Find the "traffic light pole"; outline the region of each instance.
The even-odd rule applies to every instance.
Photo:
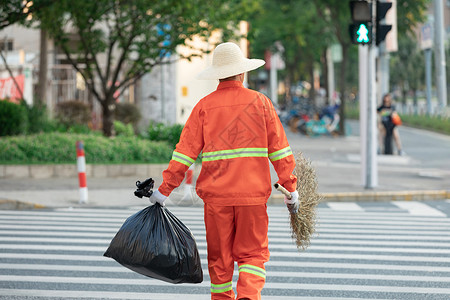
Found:
[[[436,78],[437,91],[440,110],[443,114],[447,105],[447,93],[446,70],[446,63],[444,47],[444,35],[443,28],[444,30],[443,15],[443,4],[442,0],[434,0],[434,6],[435,28],[435,52]]]
[[[376,64],[377,46],[373,43],[369,43],[368,47],[359,45],[359,83],[360,95],[361,147],[362,179],[365,189],[372,189],[378,185],[377,155],[376,150],[377,146],[377,142],[376,95],[377,88],[376,79]],[[371,3],[372,7],[372,11],[376,11],[376,0]],[[372,33],[374,38],[377,34],[373,29]],[[376,22],[374,18],[372,23]]]

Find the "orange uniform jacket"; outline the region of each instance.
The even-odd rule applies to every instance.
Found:
[[[283,128],[271,102],[267,97],[260,93],[243,87],[241,81],[224,81],[219,84],[217,90],[200,100],[193,110],[185,125],[180,138],[168,167],[163,173],[163,182],[159,188],[160,193],[168,196],[172,190],[180,185],[189,166],[194,163],[198,156],[202,151],[202,168],[196,183],[196,192],[205,203],[228,206],[233,205],[253,205],[266,203],[272,191],[269,163],[270,159],[279,177],[279,183],[292,193],[296,188],[297,179],[292,173],[296,163],[289,145]]]

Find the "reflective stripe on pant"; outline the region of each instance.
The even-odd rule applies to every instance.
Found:
[[[209,204],[205,204],[204,209],[204,217],[205,221],[208,256],[208,267],[211,280],[211,299],[234,299],[234,292],[228,283],[231,283],[234,269],[234,261],[238,261],[239,271],[239,279],[236,287],[238,298],[261,299],[260,293],[265,283],[265,276],[264,263],[269,260],[268,239],[267,235],[268,227],[268,223],[267,208],[266,204],[247,206],[218,206]]]

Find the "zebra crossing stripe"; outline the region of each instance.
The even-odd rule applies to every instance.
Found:
[[[68,291],[46,290],[34,290],[30,289],[24,290],[0,289],[0,295],[20,297],[30,296],[48,299],[49,298],[67,298],[67,297],[79,299],[83,298],[98,299],[110,299],[133,300],[149,300],[149,293],[135,293],[96,291]],[[151,293],[151,300],[171,300],[180,298],[180,294],[173,294]],[[181,295],[184,300],[210,300],[210,295],[190,293]],[[292,297],[283,295],[282,300],[330,300],[329,297],[309,297],[296,296]],[[268,296],[264,295],[264,300],[279,300],[280,296]],[[339,298],[339,300],[361,300],[361,298]]]
[[[263,293],[263,300],[325,299],[342,300],[361,295],[371,298],[389,295],[389,299],[400,297],[416,298],[435,297],[449,298],[450,290],[444,287],[450,284],[450,270],[450,218],[437,215],[415,215],[409,210],[399,213],[368,213],[362,205],[361,210],[319,210],[318,234],[306,252],[298,253],[291,239],[285,207],[269,207],[270,228],[268,240],[272,258],[266,265],[267,281]],[[0,297],[44,299],[58,298],[123,299],[171,299],[198,300],[209,299],[209,279],[206,264],[206,247],[202,208],[174,207],[173,211],[193,232],[196,237],[204,269],[205,281],[193,290],[194,294],[174,294],[179,286],[140,276],[102,255],[111,239],[123,222],[135,210],[83,209],[48,211],[5,212],[0,211],[0,281],[5,283],[2,287],[15,287],[10,289],[0,288]],[[276,295],[282,290],[294,295],[300,294],[304,297],[266,296],[264,292]],[[110,286],[134,286],[136,293],[127,293]],[[287,283],[284,278],[290,278],[292,282]],[[143,293],[148,285],[150,292]],[[236,279],[238,275],[236,268],[234,274]],[[107,222],[97,222],[108,218]],[[72,290],[58,290],[68,288]]]
[[[374,264],[374,263],[369,264],[357,263],[331,263],[313,262],[277,261],[270,261],[265,265],[270,268],[279,267],[295,267],[319,269],[342,269],[347,270],[351,269],[368,271],[366,270],[401,271],[432,272],[450,272],[450,267],[429,266],[413,265]],[[108,271],[113,272],[132,272],[131,270],[122,267],[108,266],[73,265],[63,264],[66,271],[93,271],[104,272]],[[49,264],[50,265],[42,264],[14,264],[0,264],[0,269],[32,270],[61,270],[61,265]],[[206,259],[202,259],[202,265],[206,265],[207,263]],[[272,277],[272,273],[275,271],[269,271],[269,277]],[[203,271],[207,274],[207,270]]]
[[[58,298],[63,299],[67,298],[82,299],[109,299],[132,300],[148,300],[150,294],[152,300],[171,300],[180,298],[180,294],[148,293],[119,292],[97,291],[85,291],[55,290],[27,289],[20,290],[16,289],[0,289],[0,295],[7,296],[24,297],[28,296],[28,297],[32,296],[33,298],[38,297],[46,299],[51,298]],[[210,295],[190,293],[186,295],[182,295],[183,300],[205,300],[209,299]]]
[[[401,255],[373,255],[367,254],[319,253],[314,253],[304,252],[300,257],[301,259],[318,258],[323,259],[358,260],[381,261],[393,261],[397,262],[401,261],[405,262],[412,261],[416,262],[439,263],[450,263],[450,257],[413,256]],[[111,260],[100,256],[71,255],[53,254],[41,254],[19,253],[0,253],[0,258],[21,259],[36,259],[59,260],[69,260],[92,261],[100,261]],[[292,252],[276,252],[274,251],[270,253],[272,257],[285,257],[292,258],[293,254]],[[27,249],[29,249],[38,250],[36,249],[45,250],[54,250],[58,247],[48,247],[37,245]],[[199,250],[200,255],[206,256],[206,250]],[[10,248],[13,249],[26,249],[26,247],[21,247],[19,248]],[[102,248],[101,252],[104,252],[105,248]]]
[[[446,230],[428,230],[414,231],[398,229],[394,228],[384,230],[370,229],[345,229],[346,234],[388,234],[390,235],[397,234],[422,236],[427,237],[432,235],[445,236],[450,236],[450,231]],[[43,226],[34,225],[36,226],[24,225],[2,225],[0,229],[30,229],[31,226],[33,230],[41,230],[66,232],[68,228],[61,227],[55,228],[55,226],[49,226],[41,225]],[[112,234],[115,234],[119,228],[101,227],[81,227],[72,230],[87,232],[108,232]],[[327,233],[342,233],[344,229],[336,228],[321,228],[319,223],[318,227],[320,234]],[[195,235],[204,235],[204,230],[190,230]],[[279,236],[278,231],[269,230],[269,236],[274,235]],[[285,234],[289,234],[288,227],[285,228],[287,229],[283,231]]]
[[[408,294],[412,293],[427,294],[441,294],[450,295],[450,289],[446,288],[440,288],[416,287],[412,286],[406,287],[401,286],[371,285],[355,285],[333,284],[321,284],[281,283],[265,282],[265,288],[268,289],[312,290],[343,291],[361,291],[393,293],[404,293]],[[135,285],[158,286],[170,286],[170,283],[155,280],[143,279],[107,278],[77,277],[41,276],[21,276],[10,275],[6,276],[0,276],[0,282],[11,281],[49,283],[62,283],[95,284],[122,285]],[[196,284],[197,287],[209,287],[209,282],[205,281],[199,284]]]
[[[314,255],[313,251],[341,251],[364,252],[374,252],[381,253],[385,252],[392,253],[404,253],[427,254],[450,254],[450,249],[425,248],[408,248],[378,247],[369,247],[365,245],[358,247],[341,246],[339,245],[322,246],[313,244],[309,248],[309,252],[305,255]],[[106,242],[103,246],[87,246],[65,245],[44,245],[22,244],[0,244],[0,249],[7,250],[41,250],[50,251],[54,250],[67,251],[77,251],[100,252],[104,252],[110,243]],[[297,251],[292,245],[276,246],[269,246],[272,256],[276,256],[276,253],[275,249],[284,250],[290,250]],[[201,249],[200,252],[206,248],[206,243],[197,243],[197,246]],[[34,239],[34,241],[45,242],[50,239]],[[4,239],[0,238],[0,242]],[[97,241],[96,244],[100,244]]]
[[[314,241],[322,239],[333,239],[341,241],[352,240],[362,243],[373,241],[389,241],[393,240],[395,241],[399,240],[406,241],[410,240],[417,241],[417,236],[413,235],[402,235],[398,234],[382,235],[366,235],[362,234],[354,235],[331,233],[320,233],[320,236],[314,237]],[[36,231],[22,230],[18,231],[0,230],[0,234],[11,235],[47,236],[78,237],[89,237],[108,238],[110,239],[115,235],[110,233],[80,232],[58,231],[60,232],[48,231]],[[421,236],[419,240],[430,242],[435,241],[439,242],[450,241],[450,236],[440,236]],[[280,240],[280,234],[273,235],[269,233],[269,241],[279,242]],[[284,238],[281,241],[286,242],[293,242],[288,233],[286,233]],[[196,235],[196,241],[205,241],[205,237],[200,235]]]
[[[364,211],[364,209],[356,203],[352,202],[328,202],[327,204],[332,210],[341,211]]]
[[[386,247],[381,249],[383,251],[393,252],[400,251],[422,253],[445,253],[450,252],[450,243],[441,243],[432,246],[424,242],[415,242],[395,241],[391,242],[381,241],[366,241],[362,242],[357,240],[348,240],[315,239],[309,250],[333,250],[337,249],[341,250],[362,251],[380,251],[378,247],[368,247],[369,245],[384,246],[397,246],[410,247],[408,248],[404,248],[400,247],[396,248],[390,248]],[[110,244],[110,239],[90,239],[68,238],[31,237],[27,236],[23,237],[19,237],[17,236],[5,237],[0,236],[0,248],[2,248],[1,242],[44,243],[71,244],[96,244],[106,246]],[[269,245],[270,249],[293,249],[292,246],[293,242],[291,237],[285,238],[271,239],[270,242],[276,242],[276,244]],[[197,247],[206,247],[206,242],[197,241]],[[359,247],[349,248],[345,248],[344,245],[356,245],[364,247],[364,250]],[[324,246],[320,246],[320,244],[331,245],[328,247]],[[449,249],[440,249],[446,247]],[[413,247],[420,247],[418,248],[411,248]]]
[[[383,221],[359,220],[340,220],[334,221],[327,219],[321,219],[319,224],[320,228],[354,228],[391,229],[394,224],[396,229],[444,229],[444,227],[450,228],[450,223],[440,222],[420,222],[418,225],[418,221]],[[82,227],[109,228],[113,226],[118,228],[124,223],[120,222],[111,222],[107,224],[82,221],[79,222],[43,220],[33,220],[27,219],[26,221],[13,218],[10,220],[4,220],[0,215],[0,224],[13,225],[44,225],[42,226],[57,225],[66,228],[74,227],[78,228]],[[271,226],[269,229],[270,232],[281,231],[285,231],[286,227],[289,226],[287,222],[275,222],[272,220]],[[202,224],[193,224],[186,222],[192,230],[204,230],[204,225],[202,220]]]
[[[446,214],[424,203],[413,201],[393,201],[392,203],[400,208],[407,210],[411,215],[422,216],[431,216],[446,217]]]
[[[336,279],[375,280],[402,281],[412,281],[435,282],[450,282],[450,277],[414,276],[403,275],[369,274],[340,273],[308,272],[291,272],[285,271],[281,272],[275,271],[269,271],[269,277],[272,278],[277,277],[300,278]],[[133,273],[132,271],[126,268],[120,267],[85,266],[75,265],[64,265],[64,271],[100,272],[127,273]],[[28,270],[46,270],[61,271],[61,265],[50,265],[40,264],[36,265],[12,264],[0,264],[1,269]],[[22,276],[6,276],[8,281],[21,281]],[[238,271],[234,270],[234,275],[238,276]],[[203,275],[208,275],[208,271],[206,269]],[[133,280],[139,284],[139,280],[131,279],[128,280]],[[152,279],[146,279],[144,283],[147,284],[147,281]],[[92,280],[88,280],[88,283],[92,283]],[[62,278],[71,278],[58,276]],[[52,283],[56,281],[48,281]],[[128,284],[127,282],[122,284]]]

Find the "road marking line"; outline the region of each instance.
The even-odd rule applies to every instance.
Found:
[[[418,236],[412,235],[391,234],[387,235],[367,235],[361,234],[355,235],[328,233],[321,233],[320,236],[315,236],[313,239],[313,244],[315,240],[328,238],[329,239],[337,239],[337,242],[344,240],[353,240],[362,242],[366,242],[366,240],[375,240],[373,241],[383,240],[388,241],[393,240],[397,241],[404,240],[406,241],[411,240],[416,241]],[[69,236],[74,237],[90,237],[107,238],[112,239],[115,234],[105,233],[107,234],[100,233],[78,232],[67,232],[61,231],[57,232],[51,231],[30,231],[20,230],[14,231],[6,230],[4,231],[0,230],[0,234],[13,235],[45,236],[61,236],[65,237]],[[422,241],[434,242],[438,243],[445,241],[450,241],[450,236],[423,236],[419,238]],[[280,234],[269,234],[269,241],[279,241]],[[200,235],[196,235],[196,240],[206,240],[204,234]],[[291,241],[290,235],[287,233],[283,239],[285,241]]]
[[[364,209],[356,203],[352,202],[328,202],[327,204],[332,210],[341,211],[364,211]]]
[[[181,294],[143,293],[134,293],[132,292],[128,293],[122,292],[90,291],[66,291],[44,290],[34,290],[30,289],[26,290],[0,289],[0,295],[21,297],[28,296],[32,297],[59,298],[69,298],[83,299],[87,298],[94,299],[109,299],[132,300],[148,300],[150,295],[152,300],[169,300],[178,299],[181,297],[185,300],[210,300],[210,294],[192,294],[194,293],[179,295]],[[292,297],[283,295],[282,300],[330,300],[330,297],[306,297],[296,296]],[[276,300],[280,299],[280,296],[264,296],[264,300]],[[339,300],[359,300],[362,298],[339,298]]]
[[[442,243],[423,242],[393,241],[382,241],[360,240],[351,240],[314,238],[311,246],[323,244],[328,245],[353,245],[358,245],[366,247],[369,245],[378,246],[391,246],[414,247],[435,249],[437,247],[446,247],[450,249],[450,243]],[[94,239],[55,237],[34,237],[26,236],[18,237],[19,233],[14,233],[15,236],[8,237],[0,236],[0,242],[19,242],[28,244],[29,243],[43,243],[66,244],[95,244],[104,246],[108,246],[112,239]],[[289,236],[286,237],[270,238],[269,242],[270,242],[269,246],[276,247],[283,247],[286,245],[292,246],[293,242],[292,238]],[[206,246],[206,237],[197,237],[196,239],[198,247]]]
[[[266,267],[293,267],[312,268],[329,270],[330,269],[347,269],[368,270],[412,271],[429,273],[430,272],[450,272],[450,267],[427,266],[417,265],[380,264],[344,263],[315,262],[293,261],[275,261],[273,260],[266,263]],[[69,270],[77,271],[86,268],[86,272],[93,268],[101,272],[107,268],[111,268],[111,272],[125,272],[132,271],[124,267],[107,267],[84,265],[68,265],[50,264],[46,265],[42,264],[0,264],[0,269],[18,269],[31,270],[35,269],[50,270],[61,270],[62,265]],[[201,260],[202,265],[206,266],[207,262],[205,258]]]
[[[272,277],[304,278],[318,278],[341,279],[366,279],[370,280],[411,281],[440,282],[450,282],[450,277],[415,276],[401,275],[372,274],[338,273],[308,272],[302,272],[274,271],[268,270],[268,274]],[[87,266],[71,265],[49,265],[39,264],[35,265],[25,264],[0,264],[0,269],[25,270],[37,270],[60,271],[63,267],[65,272],[69,271],[90,272],[124,273],[135,273],[132,271],[124,267]],[[378,265],[378,269],[385,269],[384,265]],[[338,268],[341,269],[348,269],[347,265]],[[234,269],[234,275],[238,275],[238,270]],[[209,275],[208,270],[204,270],[204,274]],[[363,269],[361,266],[357,268]],[[131,281],[135,279],[127,279]],[[21,281],[19,280],[11,280],[14,281]],[[71,278],[63,276],[66,278]]]
[[[431,216],[446,217],[446,214],[424,203],[422,203],[414,201],[410,202],[411,201],[394,201],[390,202],[392,203],[400,208],[407,210],[411,215],[418,216]]]
[[[446,288],[410,287],[395,286],[357,285],[331,284],[319,284],[279,283],[265,282],[265,289],[302,290],[312,290],[345,291],[383,292],[388,293],[405,293],[409,294],[413,293],[426,294],[450,294],[450,289]],[[44,276],[13,276],[0,276],[1,281],[41,282],[52,283],[68,283],[91,284],[103,284],[126,285],[166,286],[171,285],[170,283],[149,279],[98,278],[92,278],[68,277],[64,278],[60,277]],[[203,281],[204,282],[195,285],[198,287],[209,287],[210,281]]]
[[[299,258],[304,259],[312,258],[350,260],[394,261],[411,262],[425,262],[446,263],[450,263],[450,257],[438,257],[420,256],[416,255],[412,256],[406,255],[382,255],[360,254],[325,253],[313,253],[303,252]],[[0,253],[0,258],[19,259],[32,259],[49,260],[53,261],[58,260],[69,260],[92,261],[111,261],[110,259],[99,255],[92,256],[84,255],[74,255],[52,254],[40,254],[18,253]],[[292,258],[296,253],[292,251],[286,252],[281,252],[273,251],[271,253],[271,257],[285,257]],[[206,257],[206,249],[199,249],[199,253],[202,257]],[[105,251],[106,249],[101,250]]]
[[[321,219],[317,224],[316,229],[323,228],[360,229],[391,229],[394,224],[396,229],[421,230],[450,230],[450,223],[434,222],[403,222],[369,221],[365,222],[361,221],[360,222],[354,221],[340,220],[336,222]],[[97,225],[89,223],[65,223],[58,221],[53,222],[51,221],[18,221],[12,220],[4,221],[0,219],[0,228],[4,225],[15,225],[28,226],[33,229],[36,226],[52,226],[55,228],[59,228],[63,227],[69,230],[78,231],[79,228],[111,228],[112,224],[108,225]],[[272,222],[269,227],[269,232],[276,232],[280,231],[285,232],[287,226],[290,224],[287,222],[279,223]],[[192,230],[203,230],[205,225],[186,225]],[[115,223],[115,228],[119,229],[123,225],[120,223]]]
[[[360,247],[334,245],[324,246],[313,244],[308,248],[309,254],[311,254],[315,251],[340,251],[363,252],[372,252],[381,253],[385,252],[402,253],[438,254],[450,254],[450,249],[422,248],[406,248],[402,247],[398,248],[392,247],[368,247],[367,245],[363,245]],[[87,246],[65,245],[44,245],[22,244],[0,244],[0,249],[5,250],[30,250],[73,251],[104,252],[107,248],[109,244],[109,240],[101,246]],[[268,245],[272,253],[277,249],[297,251],[296,247],[292,244],[285,245]],[[206,242],[196,242],[200,251],[206,248]]]

